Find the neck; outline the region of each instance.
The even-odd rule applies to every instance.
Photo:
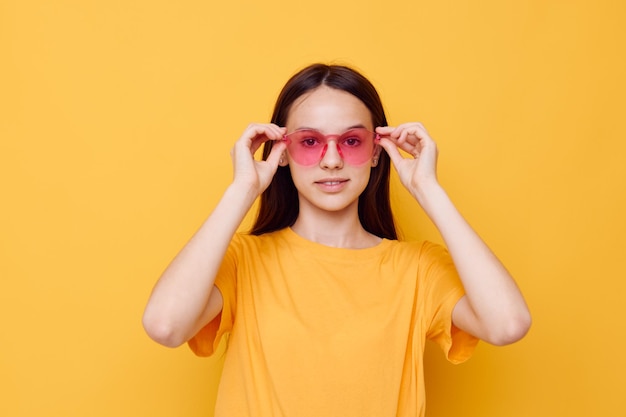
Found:
[[[356,204],[343,210],[328,212],[330,211],[317,210],[301,206],[299,215],[292,228],[295,233],[308,240],[331,247],[355,249],[359,249],[371,247],[377,245],[382,239],[369,233],[363,228],[358,217],[358,213]]]

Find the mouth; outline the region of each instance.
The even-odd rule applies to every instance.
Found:
[[[318,181],[314,183],[326,186],[337,186],[344,183],[348,181],[347,179],[326,179]]]
[[[338,178],[327,178],[314,182],[315,186],[319,188],[322,191],[326,193],[336,193],[340,192],[346,188],[349,181],[348,179]]]

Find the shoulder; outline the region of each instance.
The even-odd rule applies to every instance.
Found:
[[[401,241],[392,241],[390,247],[390,251],[398,256],[409,256],[424,260],[436,258],[444,258],[448,256],[448,251],[443,245],[429,241]]]
[[[266,233],[259,235],[254,235],[248,232],[238,232],[233,236],[232,243],[240,245],[258,245],[276,242],[284,238],[283,236],[285,233],[285,228],[274,232]]]
[[[417,272],[418,279],[425,280],[433,276],[454,272],[455,268],[451,257],[447,249],[444,245],[428,241],[394,241],[389,250],[388,256],[390,261],[399,269],[403,269]]]
[[[275,232],[267,233],[260,235],[254,235],[247,232],[239,232],[234,235],[231,241],[229,250],[233,251],[237,253],[274,251],[277,247],[285,246],[284,230],[280,230]]]

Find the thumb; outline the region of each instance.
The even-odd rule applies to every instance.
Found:
[[[404,158],[400,153],[396,145],[392,141],[384,137],[380,139],[378,144],[384,149],[389,156],[393,164],[397,167]]]
[[[275,141],[269,154],[266,160],[269,163],[273,166],[278,166],[281,155],[286,149],[286,143],[281,140],[279,141]]]

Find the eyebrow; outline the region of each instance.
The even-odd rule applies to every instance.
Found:
[[[357,124],[350,126],[345,129],[344,132],[354,129],[359,128],[367,128],[362,124]],[[299,130],[311,130],[315,131],[320,132],[320,130],[312,127],[304,126],[302,126],[295,129],[296,131]]]

